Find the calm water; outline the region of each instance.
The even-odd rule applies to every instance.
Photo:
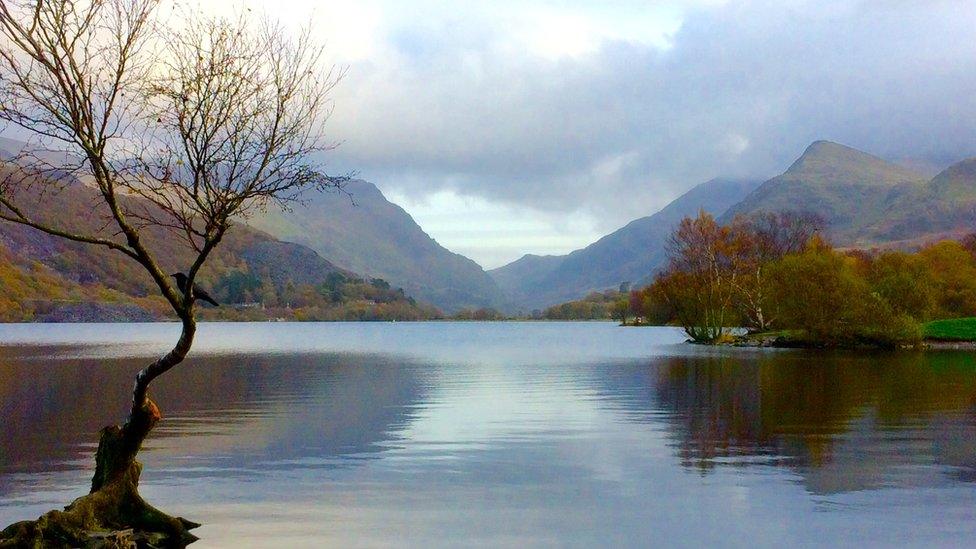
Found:
[[[891,354],[818,354],[788,351],[717,350],[685,345],[677,330],[619,328],[607,323],[380,323],[374,324],[203,324],[192,360],[160,381],[153,392],[166,417],[144,450],[143,494],[158,507],[203,523],[197,547],[450,546],[885,546],[972,546],[976,537],[976,357],[967,353]],[[122,418],[133,373],[176,338],[177,325],[2,325],[0,336],[0,524],[35,517],[86,492],[97,429]]]

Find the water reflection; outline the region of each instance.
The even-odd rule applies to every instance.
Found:
[[[390,434],[407,423],[411,408],[422,396],[423,387],[414,375],[415,369],[376,355],[212,356],[197,359],[178,376],[162,377],[154,388],[154,397],[163,405],[166,418],[147,445],[147,454],[165,467],[178,458],[182,476],[245,476],[252,479],[261,472],[262,464],[273,460],[277,469],[287,468],[291,462],[303,468],[341,465],[336,456],[367,458],[390,443]],[[0,358],[0,433],[0,498],[8,496],[22,476],[61,470],[87,472],[98,429],[123,417],[128,387],[143,361],[114,359],[52,360],[14,360],[9,352]],[[149,468],[148,475],[159,474],[159,469]]]
[[[713,350],[682,344],[679,330],[625,329],[601,323],[399,324],[205,325],[203,345],[178,375],[162,377],[154,392],[166,416],[142,456],[147,466],[142,490],[154,503],[206,523],[200,532],[206,546],[487,546],[780,545],[790,542],[955,544],[971,539],[976,529],[976,359],[967,354],[839,354]],[[97,429],[122,417],[131,379],[146,358],[168,341],[170,325],[143,327],[66,327],[54,334],[45,327],[0,327],[0,335],[21,343],[0,351],[0,523],[30,518],[85,491]],[[917,520],[937,513],[939,523]]]
[[[706,473],[717,466],[762,464],[788,467],[798,473],[808,490],[818,493],[938,483],[942,474],[961,480],[973,480],[976,469],[976,360],[967,353],[938,353],[857,355],[792,353],[772,353],[751,361],[733,357],[701,359],[670,358],[657,371],[655,395],[661,407],[670,410],[674,444],[683,465]]]

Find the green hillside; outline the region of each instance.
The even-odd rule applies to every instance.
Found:
[[[926,339],[937,341],[976,341],[976,318],[968,317],[966,318],[944,319],[926,323],[923,327],[923,334]]]
[[[809,146],[801,157],[783,174],[767,181],[723,216],[721,221],[727,222],[735,215],[761,211],[807,210],[817,212],[827,220],[828,235],[836,245],[851,247],[890,247],[913,248],[924,243],[946,238],[957,238],[976,230],[976,159],[965,160],[951,166],[929,180],[908,169],[845,146],[819,140]]]
[[[783,174],[766,181],[722,216],[721,221],[728,222],[736,215],[765,211],[806,210],[820,214],[828,224],[830,236],[839,243],[852,243],[865,234],[868,227],[880,222],[893,205],[925,185],[925,177],[911,170],[849,147],[827,141],[818,141],[811,144],[801,156]]]
[[[928,183],[898,199],[885,211],[881,219],[872,225],[862,238],[869,242],[899,241],[917,239],[927,236],[956,236],[976,230],[976,158],[959,162],[942,171]]]

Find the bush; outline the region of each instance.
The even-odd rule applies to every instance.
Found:
[[[822,244],[814,244],[803,253],[784,257],[770,264],[768,269],[771,295],[775,304],[777,323],[780,328],[803,330],[805,338],[816,343],[828,345],[842,345],[863,344],[886,347],[917,343],[921,338],[921,328],[909,314],[895,309],[858,274],[855,259],[837,253]]]
[[[901,252],[885,252],[873,258],[867,258],[866,276],[874,291],[892,307],[895,312],[908,315],[920,321],[930,319],[939,311],[935,277],[923,257],[917,254],[909,254]]]
[[[916,345],[922,340],[923,332],[920,324],[908,314],[895,312],[888,303],[875,296],[875,305],[868,310],[869,317],[855,329],[852,334],[856,343],[889,348],[905,345]]]
[[[952,241],[942,241],[921,250],[918,255],[931,273],[936,297],[937,309],[935,317],[944,318],[968,317],[976,315],[976,265],[971,254],[962,244]]]

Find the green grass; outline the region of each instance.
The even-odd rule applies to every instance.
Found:
[[[976,317],[965,318],[938,320],[926,323],[923,328],[923,334],[925,339],[946,341],[976,341]]]

